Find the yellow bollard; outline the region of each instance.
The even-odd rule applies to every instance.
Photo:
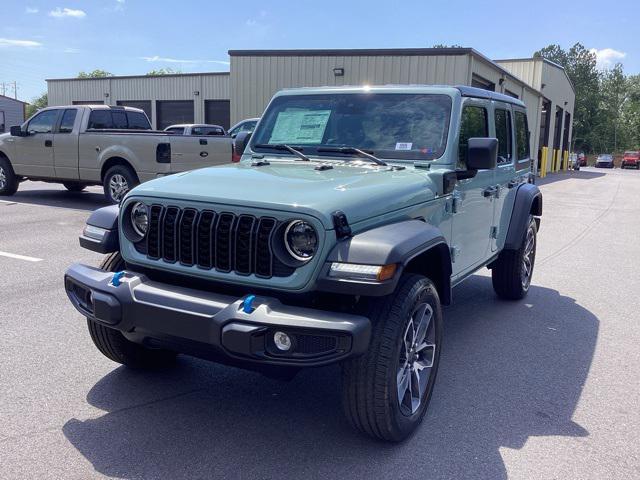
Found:
[[[565,163],[565,171],[567,171],[570,169],[569,162],[569,151],[567,150],[566,149],[564,153]]]
[[[547,149],[548,148],[543,146],[541,150],[541,161],[539,174],[540,178],[544,178],[546,175],[546,161]]]

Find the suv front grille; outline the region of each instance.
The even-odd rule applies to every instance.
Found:
[[[138,252],[144,254],[150,259],[170,263],[178,263],[188,266],[196,265],[200,268],[208,270],[215,269],[221,272],[234,272],[241,275],[254,275],[265,278],[289,276],[296,270],[284,264],[274,255],[271,246],[271,239],[278,226],[277,220],[270,217],[256,217],[252,215],[236,215],[232,213],[167,206],[154,205],[150,207],[148,232],[146,240],[135,245]]]

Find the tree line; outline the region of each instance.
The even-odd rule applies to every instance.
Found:
[[[616,63],[612,68],[599,70],[596,63],[596,54],[587,50],[581,43],[577,43],[567,50],[556,44],[551,44],[534,53],[534,57],[542,57],[561,65],[565,70],[574,86],[576,96],[573,122],[572,151],[583,151],[587,153],[615,153],[627,150],[640,150],[640,75],[625,75],[622,63]]]

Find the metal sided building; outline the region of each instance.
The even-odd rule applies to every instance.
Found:
[[[20,125],[25,121],[25,111],[26,103],[16,99],[0,95],[0,133],[8,132],[11,126]]]
[[[424,48],[412,49],[403,48],[399,49],[305,50],[229,50],[231,65],[230,87],[231,97],[231,121],[235,122],[243,118],[260,116],[272,95],[282,88],[317,86],[411,84],[469,85],[507,94],[520,99],[528,106],[528,120],[531,137],[531,152],[537,152],[541,102],[542,94],[535,88],[523,81],[506,69],[471,48]]]
[[[130,106],[143,109],[156,129],[163,129],[171,124],[186,123],[210,123],[229,128],[230,124],[229,85],[229,72],[215,72],[214,73],[176,74],[153,76],[144,75],[78,79],[48,79],[48,105],[99,104]]]
[[[556,171],[567,164],[568,153],[571,149],[572,131],[575,102],[575,90],[564,68],[555,63],[543,58],[526,58],[522,59],[497,60],[495,62],[542,93],[542,104],[540,114],[540,127],[538,133],[538,172]]]

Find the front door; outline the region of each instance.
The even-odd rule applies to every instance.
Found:
[[[515,195],[516,177],[516,168],[514,164],[514,142],[512,112],[509,104],[494,101],[494,124],[495,130],[494,135],[498,140],[498,152],[497,165],[495,173],[496,191],[494,201],[494,228],[491,240],[491,250],[496,251],[499,246],[498,238],[502,240],[506,237],[506,231],[510,222],[511,208],[504,208],[508,205],[512,206]]]
[[[42,111],[31,119],[26,127],[27,136],[23,137],[15,137],[15,151],[16,159],[14,163],[14,169],[17,175],[40,177],[55,177],[53,154],[53,130],[60,110],[54,109]]]
[[[479,170],[473,178],[459,180],[453,192],[454,200],[453,232],[452,237],[453,277],[473,269],[487,259],[490,255],[490,246],[491,228],[493,224],[494,199],[493,190],[495,186],[495,170]],[[462,110],[460,128],[458,169],[466,169],[467,142],[470,137],[489,137],[488,110],[488,103],[472,99],[466,99]]]

